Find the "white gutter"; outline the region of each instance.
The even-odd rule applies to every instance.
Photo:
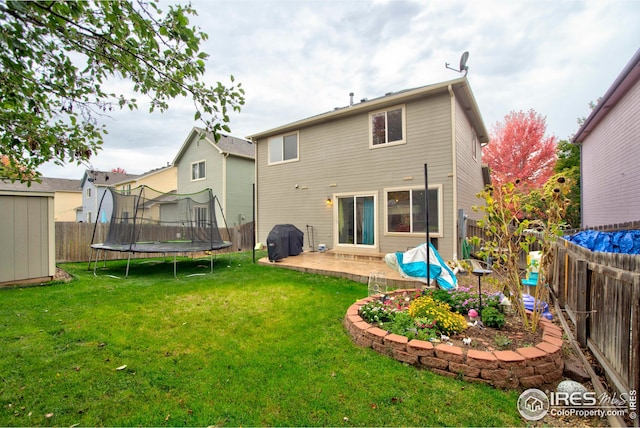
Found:
[[[457,259],[458,243],[458,233],[457,229],[458,217],[457,213],[458,209],[457,198],[458,198],[457,181],[457,160],[456,127],[456,119],[455,96],[451,83],[448,87],[451,103],[451,122],[452,134],[451,138],[452,142],[452,162],[453,170],[452,177],[453,181],[452,186],[452,191],[453,195],[452,202],[453,209],[452,210],[452,236],[454,237],[453,242],[453,253],[454,259]]]

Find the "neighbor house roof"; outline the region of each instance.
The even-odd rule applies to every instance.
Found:
[[[12,183],[11,180],[6,179],[0,179],[0,194],[25,194],[34,195],[42,194],[53,195],[54,190],[49,184],[44,182],[40,183],[36,182],[32,182],[30,185],[26,183],[22,183],[18,181]]]
[[[42,177],[42,183],[48,184],[53,190],[57,191],[72,192],[76,192],[80,193],[82,191],[80,183],[81,183],[81,180],[75,179],[53,178],[49,177]]]
[[[139,176],[135,174],[130,174],[107,171],[103,171],[87,170],[84,174],[81,180],[80,185],[82,188],[87,180],[92,180],[93,184],[97,186],[110,186],[114,185],[119,182],[130,180]]]
[[[174,165],[180,160],[193,137],[199,135],[203,137],[203,139],[222,154],[225,154],[253,159],[255,159],[255,146],[252,141],[246,139],[233,136],[224,133],[220,133],[220,140],[216,143],[212,133],[198,127],[194,127],[191,131],[178,152],[173,162]]]
[[[572,143],[578,143],[583,141],[613,108],[640,79],[640,49],[638,49],[632,58],[622,71],[583,124],[572,139]]]
[[[279,134],[301,128],[314,125],[376,109],[387,107],[396,104],[406,102],[426,96],[449,92],[451,88],[477,132],[478,141],[483,145],[489,143],[489,136],[480,113],[479,109],[466,77],[424,86],[416,88],[387,93],[383,96],[372,99],[363,99],[359,102],[345,107],[340,107],[328,112],[317,115],[248,136],[253,141],[273,135]]]

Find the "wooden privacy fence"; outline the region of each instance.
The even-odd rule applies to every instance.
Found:
[[[576,337],[581,346],[586,347],[591,351],[605,371],[610,384],[621,394],[640,389],[640,317],[640,255],[594,252],[560,238],[553,248],[556,254],[552,282],[550,286],[560,305],[564,309],[575,327]]]
[[[100,223],[96,225],[92,223],[60,222],[55,222],[55,233],[56,263],[69,262],[78,262],[89,261],[91,254],[91,250],[90,246],[95,227],[95,243],[103,242],[109,227],[108,223]],[[225,229],[220,231],[222,239],[232,241],[231,251],[247,250],[253,248],[253,223],[249,222],[229,229],[229,237]],[[100,255],[100,259],[112,260],[126,258],[129,253],[123,253],[112,251]],[[136,257],[140,258],[149,257],[157,257],[159,254],[151,254],[137,253]]]

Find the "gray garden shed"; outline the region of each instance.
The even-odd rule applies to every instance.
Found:
[[[0,286],[4,285],[37,283],[51,280],[55,274],[55,234],[54,211],[54,190],[45,184],[33,183],[30,187],[25,184],[0,180]]]

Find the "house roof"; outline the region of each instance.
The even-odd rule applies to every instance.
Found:
[[[42,183],[48,184],[52,189],[56,191],[71,192],[76,192],[80,193],[82,191],[80,183],[82,181],[78,179],[50,178],[52,177],[42,177]]]
[[[317,115],[248,136],[251,140],[255,141],[259,139],[305,127],[319,124],[340,118],[390,106],[394,104],[405,102],[431,95],[448,92],[451,88],[462,106],[470,121],[476,130],[479,142],[483,145],[489,143],[489,136],[476,101],[466,77],[462,77],[457,79],[400,91],[387,93],[383,96],[369,100],[364,99],[357,103],[344,107],[337,108],[331,111]]]
[[[110,184],[117,185],[123,184],[129,182],[134,182],[154,175],[170,169],[174,167],[173,165],[169,164],[167,166],[156,168],[143,173],[139,175],[133,175],[129,177],[119,181],[116,183],[112,183]]]
[[[18,181],[12,183],[11,180],[0,179],[0,193],[9,194],[27,194],[31,195],[42,194],[53,195],[54,190],[49,184],[44,182],[40,183],[36,182],[32,182],[30,185],[26,183],[21,183]]]
[[[224,133],[220,133],[220,140],[216,143],[212,133],[198,127],[194,127],[191,131],[178,152],[173,162],[174,166],[180,159],[189,145],[193,137],[200,136],[212,146],[217,149],[219,153],[242,157],[251,159],[255,159],[255,145],[252,141],[242,138],[229,135]]]
[[[632,58],[622,71],[597,105],[580,128],[572,139],[572,143],[580,143],[589,135],[608,114],[612,109],[637,82],[640,81],[640,49],[638,49]]]
[[[80,183],[80,185],[82,188],[87,180],[92,180],[93,184],[97,186],[112,186],[118,183],[118,182],[127,181],[139,176],[135,174],[130,174],[107,171],[86,170]]]

